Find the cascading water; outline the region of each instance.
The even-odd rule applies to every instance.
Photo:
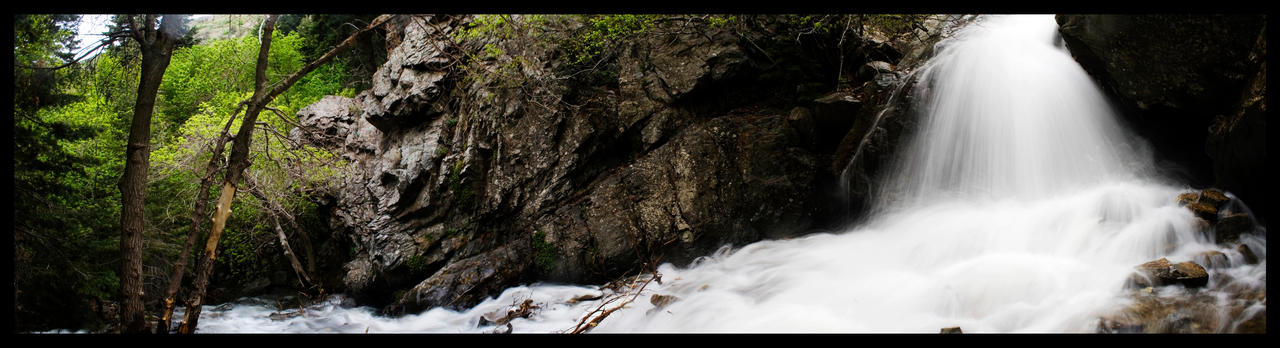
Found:
[[[1235,252],[1212,243],[1189,210],[1178,205],[1173,197],[1188,189],[1155,176],[1149,151],[1120,125],[1105,99],[1086,74],[1058,43],[1053,16],[1001,16],[981,18],[941,45],[939,54],[920,70],[920,126],[878,197],[876,213],[862,224],[842,233],[820,233],[794,239],[758,242],[733,251],[727,248],[686,268],[660,266],[661,282],[650,282],[625,309],[612,313],[590,332],[938,332],[940,328],[959,326],[966,332],[1095,332],[1100,318],[1129,303],[1123,286],[1137,264],[1164,257],[1176,262],[1188,260],[1205,251]],[[569,332],[592,310],[615,307],[627,298],[567,301],[575,296],[602,293],[595,287],[536,284],[514,288],[465,312],[437,309],[393,319],[373,316],[370,308],[344,308],[336,300],[272,320],[270,307],[245,305],[206,311],[199,332],[488,332],[504,330],[502,325],[478,325],[481,315],[491,320],[529,298],[539,307],[535,315],[510,321],[513,332]],[[1224,273],[1265,293],[1265,234],[1244,238],[1264,261],[1256,265],[1237,263]]]

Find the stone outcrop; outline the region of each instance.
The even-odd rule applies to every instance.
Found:
[[[345,292],[370,305],[384,306],[388,313],[410,313],[436,306],[466,307],[505,288],[527,281],[601,282],[665,262],[685,263],[723,246],[797,235],[818,227],[838,203],[830,192],[837,179],[829,164],[850,127],[863,121],[863,133],[881,127],[859,119],[869,114],[864,99],[879,103],[901,76],[894,61],[871,64],[869,80],[858,80],[859,55],[849,54],[846,62],[825,59],[812,42],[834,45],[839,33],[796,40],[784,20],[769,16],[751,17],[751,26],[724,28],[693,20],[659,21],[592,66],[568,64],[557,46],[534,40],[479,38],[456,40],[453,34],[469,20],[466,16],[411,16],[396,21],[405,27],[394,31],[400,43],[373,77],[372,88],[352,98],[328,97],[298,113],[306,131],[293,135],[334,151],[349,162],[342,186],[333,196],[331,225],[348,235],[354,248],[344,276]],[[894,50],[887,43],[849,39],[852,50]],[[839,65],[858,88],[835,93]],[[565,33],[583,28],[569,17],[547,22]]]
[[[1266,21],[1264,15],[1058,15],[1060,30],[1067,47],[1076,59],[1117,102],[1132,127],[1156,146],[1159,157],[1187,169],[1183,175],[1197,186],[1215,186],[1236,194],[1251,205],[1263,221],[1268,202],[1265,196],[1266,185]]]

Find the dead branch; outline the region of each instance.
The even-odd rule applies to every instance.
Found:
[[[625,307],[639,297],[645,287],[655,280],[660,275],[654,274],[633,293],[625,294],[621,296],[612,298],[607,300],[591,312],[587,313],[570,334],[579,334],[587,332],[597,326],[602,321],[614,312]],[[605,306],[619,298],[625,297],[631,295],[625,301],[614,307],[608,309],[604,309]],[[594,317],[590,316],[595,313],[600,313]]]
[[[186,242],[178,260],[175,264],[165,296],[164,303],[165,308],[159,325],[166,333],[171,324],[174,307],[174,300],[182,282],[194,243],[200,231],[209,199],[209,190],[212,185],[214,177],[218,170],[222,168],[223,156],[222,156],[226,143],[230,140],[229,131],[234,120],[247,103],[241,102],[230,116],[216,140],[212,155],[206,166],[205,174],[201,179],[201,185],[197,195]]]
[[[309,271],[304,270],[301,264],[294,253],[281,226],[280,217],[283,213],[282,211],[277,211],[278,205],[266,195],[250,177],[246,175],[245,179],[248,184],[249,192],[263,202],[268,205],[267,211],[271,218],[278,238],[284,254],[289,261],[291,266],[305,289],[315,286]]]

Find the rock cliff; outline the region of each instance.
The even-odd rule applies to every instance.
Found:
[[[894,71],[906,52],[920,56],[919,39],[891,41],[845,31],[818,32],[789,16],[742,16],[726,24],[703,17],[665,17],[581,63],[569,58],[567,34],[592,29],[571,15],[539,19],[540,36],[521,32],[484,36],[457,33],[479,27],[472,16],[423,16],[399,18],[395,46],[367,89],[354,98],[328,97],[298,113],[305,130],[293,135],[336,151],[350,163],[341,189],[332,193],[332,226],[345,232],[354,246],[344,275],[345,291],[364,303],[384,307],[390,313],[414,312],[434,306],[467,306],[510,286],[529,281],[601,282],[667,262],[684,263],[724,245],[741,245],[766,238],[784,238],[831,225],[842,212],[837,180],[849,158],[861,145],[855,141],[883,127],[863,119],[881,106],[901,73]],[[925,27],[916,33],[935,39]]]

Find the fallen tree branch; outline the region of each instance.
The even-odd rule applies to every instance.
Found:
[[[303,288],[309,288],[315,285],[308,271],[304,269],[290,246],[288,239],[284,232],[280,222],[280,216],[284,213],[276,211],[277,204],[273,201],[269,199],[253,181],[249,175],[244,178],[248,184],[249,192],[260,200],[268,204],[267,212],[271,216],[274,227],[282,249],[283,253],[290,262],[292,268],[302,284]]]
[[[600,322],[616,311],[625,307],[639,297],[646,286],[661,276],[657,274],[652,274],[639,288],[632,293],[623,294],[619,296],[610,298],[604,302],[594,310],[585,315],[570,334],[579,334],[584,333],[598,326]],[[620,298],[626,297],[630,295],[625,301],[612,308],[604,309],[604,307]],[[592,314],[600,313],[593,318]]]

